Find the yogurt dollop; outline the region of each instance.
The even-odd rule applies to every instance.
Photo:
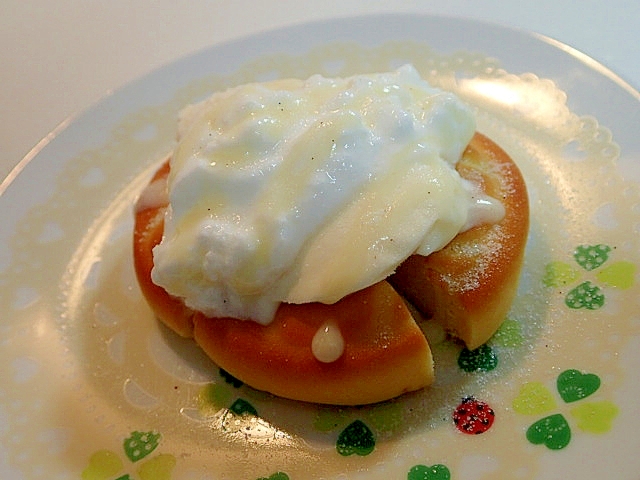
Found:
[[[430,87],[412,66],[406,65],[393,72],[331,79],[317,75],[305,80],[290,79],[243,85],[215,94],[202,102],[185,108],[179,116],[179,140],[172,157],[168,188],[169,200],[162,242],[154,248],[153,281],[189,306],[210,316],[249,319],[269,324],[280,302],[300,303],[317,302],[330,303],[388,277],[403,260],[414,253],[427,255],[443,247],[461,231],[489,218],[502,216],[500,203],[474,194],[474,187],[460,177],[454,168],[476,129],[472,112],[452,94]]]

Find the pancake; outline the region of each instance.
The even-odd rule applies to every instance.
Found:
[[[252,321],[227,318],[210,318],[185,306],[183,302],[152,282],[153,249],[162,239],[167,198],[157,193],[165,186],[170,166],[166,161],[157,172],[136,206],[134,236],[134,264],[141,291],[157,318],[182,337],[191,337],[217,365],[251,387],[294,400],[340,405],[354,405],[375,403],[426,387],[434,381],[434,368],[430,347],[406,302],[411,303],[424,315],[433,319],[472,349],[484,343],[502,323],[514,297],[526,243],[529,215],[526,188],[518,168],[504,151],[483,135],[476,132],[457,167],[461,176],[479,185],[484,193],[500,200],[505,208],[505,216],[497,223],[477,226],[458,235],[443,249],[426,257],[414,255],[407,259],[390,278],[347,296],[333,304],[281,304],[272,322],[265,326]],[[336,360],[322,361],[312,346],[314,338],[328,331],[338,332],[344,346]],[[328,339],[322,348],[335,349],[335,337],[325,335]]]

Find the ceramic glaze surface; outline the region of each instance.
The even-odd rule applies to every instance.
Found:
[[[91,480],[224,478],[261,479],[387,479],[589,478],[593,473],[632,479],[637,474],[638,386],[633,381],[639,364],[640,330],[638,265],[640,261],[640,186],[623,175],[636,148],[612,134],[619,125],[602,125],[597,117],[576,113],[571,105],[588,103],[531,70],[508,72],[494,56],[473,48],[443,53],[426,42],[384,39],[375,43],[347,41],[318,46],[299,52],[274,52],[246,60],[229,75],[202,71],[202,56],[186,61],[192,73],[166,85],[168,70],[148,78],[81,117],[43,150],[0,197],[0,206],[7,215],[0,243],[0,300],[4,308],[0,331],[0,359],[6,371],[0,390],[0,443],[7,473]],[[178,338],[156,322],[139,292],[130,259],[134,201],[173,145],[176,113],[182,106],[228,86],[268,78],[305,77],[315,73],[340,76],[394,68],[408,61],[433,85],[456,93],[476,112],[478,129],[505,149],[522,170],[531,199],[531,230],[518,295],[503,326],[489,342],[473,352],[464,349],[426,321],[423,326],[433,348],[437,381],[431,388],[372,406],[343,408],[323,407],[279,399],[246,387],[211,363],[190,341]],[[162,100],[142,102],[143,92],[163,84]],[[203,55],[219,62],[218,49]]]

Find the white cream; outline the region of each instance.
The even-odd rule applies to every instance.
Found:
[[[314,335],[311,346],[312,353],[316,359],[324,363],[332,363],[341,357],[344,351],[345,345],[344,339],[338,325],[332,321],[327,321],[321,325]]]
[[[135,211],[138,212],[151,208],[157,208],[166,205],[168,202],[168,194],[165,180],[155,180],[148,185],[142,192],[137,201],[135,207]]]
[[[412,253],[427,255],[443,247],[460,231],[484,220],[502,215],[499,202],[483,197],[479,203],[474,198],[474,187],[460,177],[454,168],[475,130],[474,116],[456,96],[430,87],[410,65],[393,72],[334,79],[314,76],[306,80],[286,80],[241,86],[222,92],[184,110],[179,120],[179,141],[172,157],[164,240],[154,249],[153,281],[184,301],[190,307],[211,316],[243,318],[269,323],[280,303],[332,302],[385,278]]]

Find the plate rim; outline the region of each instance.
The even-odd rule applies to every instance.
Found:
[[[213,50],[223,50],[233,45],[241,45],[245,42],[254,42],[271,35],[275,32],[286,32],[293,28],[301,29],[311,25],[317,26],[330,24],[336,21],[347,23],[354,20],[369,20],[373,18],[384,19],[390,15],[384,14],[360,16],[321,20],[293,25],[245,36],[232,40],[211,45],[201,50],[166,63],[104,95],[81,111],[65,119],[36,145],[9,174],[0,184],[0,208],[4,199],[3,194],[15,184],[15,180],[24,174],[28,174],[28,167],[34,163],[40,161],[40,155],[46,150],[49,145],[58,140],[65,131],[76,122],[82,122],[86,115],[90,116],[94,111],[104,107],[106,102],[115,97],[126,96],[129,89],[138,87],[146,82],[155,81],[172,68],[181,63],[187,64],[195,62],[198,57],[210,55]],[[426,18],[431,20],[444,18],[450,20],[474,23],[485,28],[497,28],[504,32],[513,32],[531,39],[542,41],[555,48],[559,48],[556,43],[565,46],[568,50],[561,50],[584,64],[585,59],[593,59],[572,48],[547,37],[531,32],[481,21],[429,15],[422,15],[421,22]],[[602,66],[603,71],[611,73],[615,78],[608,77],[599,71],[595,72],[602,75],[610,81],[620,80],[623,84],[618,86],[624,89],[628,86],[632,95],[636,93],[637,99],[636,110],[640,113],[640,93],[633,88],[604,66],[593,60],[595,64]],[[406,14],[396,14],[395,17],[408,18]],[[247,59],[241,59],[240,64],[247,62]],[[590,65],[585,63],[585,67],[592,69]],[[1,234],[5,227],[0,227]],[[4,247],[0,242],[0,248]]]
[[[222,50],[249,42],[256,42],[260,39],[303,29],[317,28],[330,24],[347,24],[355,22],[380,22],[389,20],[398,21],[426,22],[441,21],[466,24],[516,35],[541,42],[567,55],[580,63],[589,70],[602,76],[627,93],[640,109],[640,91],[604,64],[580,50],[554,38],[529,30],[486,20],[450,15],[438,15],[421,13],[415,14],[395,12],[389,12],[328,18],[276,27],[214,43],[185,55],[174,58],[112,89],[107,90],[94,101],[65,118],[27,152],[0,182],[0,199],[33,160],[50,144],[72,125],[113,98],[121,95],[128,90],[181,64],[193,63],[198,57],[206,56],[218,49]]]

